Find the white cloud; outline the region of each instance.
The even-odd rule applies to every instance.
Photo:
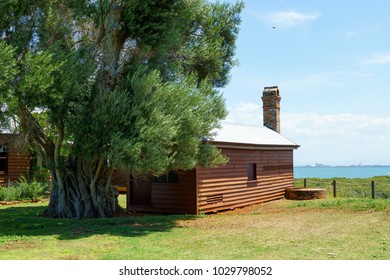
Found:
[[[360,162],[367,164],[390,164],[390,116],[385,116],[381,117],[377,116],[360,115],[347,113],[341,114],[336,114],[322,115],[315,113],[302,113],[298,114],[287,114],[282,117],[282,131],[290,138],[302,146],[296,153],[296,160],[300,162],[312,163],[319,162],[330,164],[356,164]]]
[[[347,113],[323,115],[316,113],[301,113],[299,114],[285,114],[283,121],[286,129],[289,134],[302,138],[330,137],[341,138],[347,140],[359,141],[370,138],[380,138],[384,135],[390,133],[390,116],[376,117],[365,115],[359,115]],[[355,138],[359,136],[359,140]]]
[[[247,102],[238,102],[234,108],[228,108],[229,114],[227,120],[233,122],[245,124],[262,125],[262,116],[263,118],[262,112],[262,108],[260,104],[258,104]]]
[[[346,33],[345,31],[344,38],[349,38],[354,37],[358,35],[356,32],[351,31],[347,31]]]
[[[374,64],[380,65],[389,64],[390,62],[390,52],[387,53],[375,54],[371,56],[371,57],[367,59],[360,63],[363,65],[376,65]]]
[[[390,164],[390,116],[372,116],[347,113],[337,114],[320,114],[311,112],[297,113],[281,113],[281,130],[283,135],[301,146],[295,153],[295,161],[301,163],[313,163],[318,162],[330,164],[354,164],[360,162],[370,164],[380,163],[385,164]],[[241,123],[262,125],[262,109],[260,104],[248,103],[238,103],[234,108],[230,108],[230,113],[227,120]]]
[[[290,137],[303,138],[309,138],[330,137],[341,138],[351,140],[360,137],[360,139],[375,138],[383,138],[384,135],[390,135],[390,116],[386,116],[380,117],[376,116],[360,115],[348,113],[336,114],[320,114],[311,112],[299,113],[281,113],[281,121],[282,133]],[[239,102],[234,108],[230,108],[229,113],[228,120],[245,124],[262,124],[262,107],[258,104],[247,102]]]
[[[297,25],[308,21],[312,21],[318,19],[320,15],[318,11],[310,13],[302,13],[294,11],[279,11],[277,12],[273,12],[265,14],[259,14],[253,13],[255,17],[267,24],[271,26],[274,26],[278,28],[291,28]]]
[[[239,102],[235,108],[235,111],[241,113],[251,113],[259,111],[260,106],[256,104],[253,103]]]

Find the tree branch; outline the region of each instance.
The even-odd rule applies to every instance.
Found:
[[[47,166],[48,167],[53,167],[54,163],[55,147],[54,143],[45,135],[42,128],[35,118],[27,108],[24,104],[19,104],[19,108],[20,126],[22,132],[26,138],[27,142],[33,146],[42,158]]]

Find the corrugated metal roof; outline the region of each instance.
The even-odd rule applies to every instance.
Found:
[[[262,126],[255,126],[222,122],[221,124],[221,128],[215,131],[215,136],[212,140],[212,142],[230,143],[239,144],[255,145],[274,146],[288,146],[296,148],[300,146],[293,142],[276,132],[266,127]]]

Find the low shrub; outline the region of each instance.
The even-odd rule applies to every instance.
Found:
[[[21,193],[20,188],[19,188],[16,186],[10,186],[8,187],[0,187],[0,201],[14,201],[21,200]]]
[[[11,185],[7,187],[0,187],[0,201],[12,201],[31,200],[35,200],[44,197],[49,188],[47,183],[42,183],[34,181],[30,182],[23,176],[18,183],[14,185]]]

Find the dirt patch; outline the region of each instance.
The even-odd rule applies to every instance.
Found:
[[[8,250],[22,250],[38,248],[38,246],[35,242],[21,241],[10,241],[5,244],[1,246],[0,247],[1,249]]]
[[[284,212],[287,210],[284,206],[286,202],[287,201],[281,200],[276,200],[278,201],[273,201],[247,206],[226,211],[218,212],[217,215],[244,215],[253,214],[266,213],[268,214],[273,213],[277,214],[278,213]]]
[[[32,203],[45,202],[49,200],[47,199],[32,199],[34,200],[30,200],[14,201],[0,201],[0,205],[13,205],[25,203]]]
[[[82,259],[78,256],[75,256],[71,255],[73,256],[69,256],[62,258],[65,260],[78,260]]]

